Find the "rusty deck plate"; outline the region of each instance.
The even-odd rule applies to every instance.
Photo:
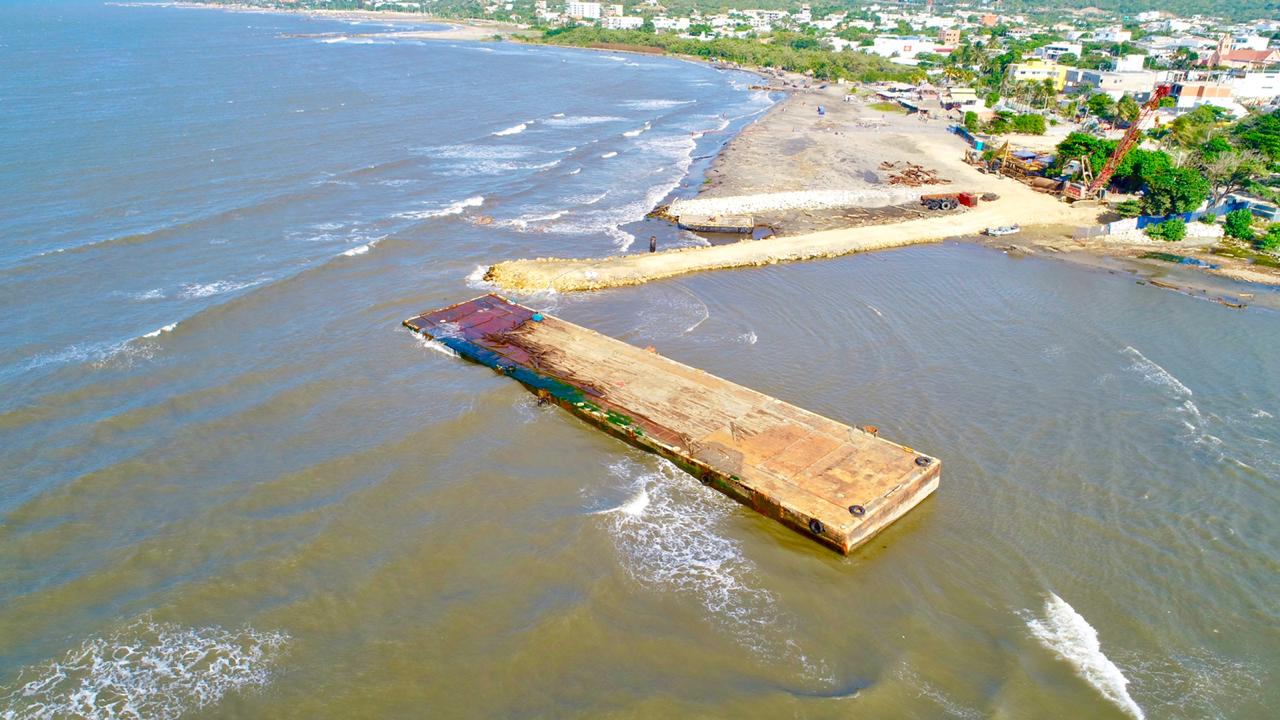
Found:
[[[932,457],[642,349],[494,296],[489,295],[407,319],[404,325],[443,344],[461,355],[520,381],[537,394],[627,442],[666,457],[708,485],[822,543],[848,554],[938,488],[941,462]]]

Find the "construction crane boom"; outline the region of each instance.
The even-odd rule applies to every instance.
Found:
[[[1171,91],[1171,85],[1159,85],[1154,90],[1149,100],[1142,107],[1139,113],[1122,138],[1100,172],[1089,185],[1083,197],[1096,197],[1100,191],[1106,188],[1122,160],[1137,142],[1140,135],[1142,122],[1159,108],[1161,100],[1169,95]]]

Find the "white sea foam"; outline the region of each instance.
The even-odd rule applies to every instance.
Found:
[[[640,219],[679,184],[692,161],[692,153],[697,143],[686,135],[647,136],[636,141],[638,151],[657,156],[658,161],[666,161],[658,173],[664,180],[648,187],[643,195],[633,197],[631,201],[587,211],[576,212],[568,218],[549,227],[548,230],[573,234],[596,235],[603,233],[612,239],[617,250],[624,251],[634,243],[634,236],[622,230],[620,226]],[[617,193],[630,187],[614,187],[611,192]]]
[[[158,337],[162,334],[172,332],[178,326],[179,322],[174,322],[142,335],[142,338],[153,338]]]
[[[561,162],[560,158],[542,163],[525,163],[490,160],[483,160],[473,161],[440,171],[441,175],[457,177],[469,177],[491,175],[499,175],[519,171],[548,169],[556,166]]]
[[[144,301],[149,300],[161,299],[165,297],[165,293],[160,287],[142,292],[133,294],[131,297],[136,300]]]
[[[490,159],[505,160],[524,158],[536,152],[534,148],[517,145],[481,145],[464,143],[455,145],[418,147],[410,151],[414,154],[447,159],[457,159],[480,160]]]
[[[104,341],[93,343],[81,343],[70,346],[58,351],[34,356],[27,361],[26,369],[31,370],[47,366],[74,363],[88,363],[95,367],[102,367],[114,359],[123,358],[130,361],[135,358],[146,359],[152,357],[152,349],[131,345],[129,341],[119,342]]]
[[[824,682],[835,682],[829,667],[806,656],[792,637],[793,620],[778,610],[773,595],[758,584],[755,565],[745,556],[739,543],[721,533],[723,523],[738,508],[731,500],[704,487],[666,460],[637,461],[627,458],[609,465],[609,473],[630,490],[626,502],[594,514],[607,524],[625,570],[636,583],[652,590],[675,593],[692,599],[705,607],[707,617],[731,634],[738,642],[760,654],[783,657],[802,666],[806,674]]]
[[[625,120],[625,118],[614,116],[554,116],[543,122],[548,125],[558,127],[575,127],[621,121]]]
[[[582,168],[578,167],[568,172],[568,175],[576,175],[581,172]]]
[[[758,335],[753,331],[749,331],[741,335],[740,335],[738,339],[745,344],[752,345],[756,344],[758,341]]]
[[[697,100],[653,99],[637,100],[627,101],[621,104],[632,109],[644,110],[665,109],[695,103]]]
[[[495,221],[494,225],[511,228],[523,232],[532,230],[545,231],[547,223],[557,220],[565,216],[569,212],[566,210],[560,210],[548,213],[523,215],[515,218]]]
[[[629,138],[637,137],[652,127],[650,122],[645,122],[642,127],[623,132],[622,135]]]
[[[1135,348],[1127,345],[1122,352],[1133,358],[1131,369],[1140,373],[1148,382],[1165,388],[1180,396],[1193,396],[1192,391],[1177,378],[1161,366],[1148,358]]]
[[[468,287],[475,289],[483,289],[487,290],[492,289],[496,287],[484,279],[484,277],[488,270],[488,266],[484,265],[477,265],[473,271],[466,276],[465,283]]]
[[[1261,409],[1256,409],[1251,412],[1251,417],[1256,418],[1270,418],[1274,417],[1273,414]]]
[[[565,198],[565,202],[576,205],[594,205],[610,194],[609,189],[602,192],[591,194],[583,194],[575,195]]]
[[[1127,688],[1129,681],[1115,664],[1103,654],[1096,630],[1071,606],[1055,594],[1050,594],[1045,603],[1043,618],[1028,617],[1026,623],[1032,635],[1043,645],[1069,663],[1080,676],[1108,700],[1136,719],[1141,720],[1146,716],[1130,695]]]
[[[529,125],[523,122],[500,131],[493,132],[492,135],[497,136],[506,136],[518,134],[525,131]]]
[[[957,702],[941,689],[920,677],[904,660],[895,674],[902,680],[915,688],[920,696],[928,698],[942,708],[947,718],[960,718],[964,720],[978,720],[984,717],[982,713],[962,705]]]
[[[415,334],[420,346],[426,349],[441,353],[454,358],[459,357],[458,353],[442,343],[438,341],[419,334]]]
[[[249,628],[230,630],[215,626],[196,628],[154,622],[144,617],[111,636],[89,639],[58,660],[23,670],[14,688],[0,690],[0,718],[7,720],[38,720],[61,718],[169,720],[217,704],[226,694],[266,686],[290,639],[283,632],[264,632]]]
[[[363,244],[347,250],[341,253],[342,256],[350,257],[365,254],[370,251],[370,244]]]
[[[408,219],[420,220],[461,214],[469,208],[480,207],[486,199],[482,196],[474,196],[445,206],[426,210],[408,211],[395,214],[394,217]]]
[[[720,533],[718,528],[734,508],[733,503],[717,493],[706,490],[666,460],[657,460],[657,469],[649,469],[637,462],[626,458],[611,465],[608,472],[631,486],[632,497],[615,512],[605,514],[628,574],[644,586],[687,594],[697,599],[715,617],[731,621],[735,625],[766,626],[775,616],[773,595],[754,584],[755,566],[743,555],[739,543]]]
[[[605,153],[600,156],[603,159],[609,159],[617,156],[619,152],[615,151],[611,151]]]
[[[259,284],[262,280],[246,281],[219,280],[211,283],[188,283],[183,286],[182,297],[190,299],[203,298],[243,289]]]

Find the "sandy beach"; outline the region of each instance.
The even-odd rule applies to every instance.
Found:
[[[1075,239],[1074,229],[1098,224],[1106,208],[1068,204],[1008,177],[986,174],[963,161],[966,144],[948,130],[944,118],[923,122],[916,116],[884,109],[867,90],[847,99],[850,86],[834,85],[795,91],[735,137],[717,157],[697,198],[672,202],[666,213],[673,218],[746,217],[772,228],[775,234],[764,240],[604,258],[539,258],[500,262],[489,268],[486,278],[505,289],[526,292],[542,290],[576,291],[637,284],[692,272],[817,259],[958,238],[982,242],[1028,254],[1094,254],[1131,259],[1153,250],[1180,253],[1199,249],[1192,242],[1171,244],[1113,237]],[[1233,258],[1214,256],[1215,269],[1202,271],[1249,283],[1280,285],[1280,273]],[[921,193],[963,191],[995,194],[999,199],[952,211],[928,211],[917,201]],[[918,187],[893,183],[913,165],[932,182]],[[1023,233],[1010,237],[984,238],[981,234],[987,227],[1020,224]]]

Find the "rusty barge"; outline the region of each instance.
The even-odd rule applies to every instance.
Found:
[[[707,485],[809,537],[846,554],[900,517],[938,488],[941,466],[939,459],[878,437],[873,427],[859,430],[618,340],[528,308],[491,294],[410,318],[403,325],[446,346],[464,357],[521,382],[543,401],[555,403],[611,435],[670,460]]]

